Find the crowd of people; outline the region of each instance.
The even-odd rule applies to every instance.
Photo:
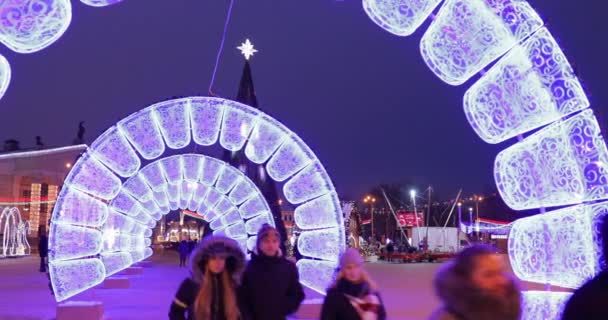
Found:
[[[258,232],[256,247],[248,263],[237,242],[226,237],[210,236],[202,240],[190,255],[190,277],[182,282],[170,307],[169,320],[282,320],[297,311],[304,298],[304,293],[295,264],[284,256],[280,249],[280,236],[276,229],[265,224]],[[495,254],[494,248],[484,245],[472,245],[459,252],[453,259],[445,263],[436,274],[433,284],[436,293],[442,304],[431,316],[429,320],[519,320],[522,315],[522,297],[519,283],[506,269],[501,258]],[[327,290],[320,314],[320,320],[383,320],[388,318],[378,287],[364,268],[364,261],[358,250],[348,248],[341,256],[334,280]],[[608,270],[605,270],[575,292],[563,311],[562,320],[583,319],[591,320],[608,319],[608,310],[601,303],[608,300]],[[605,215],[601,229],[604,256],[608,256],[608,215]]]

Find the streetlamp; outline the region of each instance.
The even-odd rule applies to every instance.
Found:
[[[469,207],[469,219],[472,224],[473,222],[473,208],[471,207]]]
[[[478,196],[475,196],[476,214],[476,227],[477,237],[479,240],[480,234],[479,215],[479,202],[483,201],[483,197],[482,196],[476,197]]]
[[[414,218],[416,223],[416,227],[418,231],[419,241],[418,241],[419,243],[422,239],[421,237],[420,228],[418,222],[418,218],[417,214],[415,198],[416,198],[416,191],[414,190],[410,190],[410,197],[411,197],[414,209]]]
[[[460,202],[457,203],[458,211],[458,216],[457,235],[457,244],[458,252],[460,249],[460,241],[461,223],[461,216],[462,212],[461,211],[462,207],[462,203]]]
[[[374,204],[376,200],[373,196],[367,195],[363,200],[364,203],[369,203],[370,207],[371,215],[371,232],[373,238],[375,234],[374,229],[374,217],[373,204]]]

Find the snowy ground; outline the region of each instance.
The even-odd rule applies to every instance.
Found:
[[[156,253],[150,260],[154,263],[151,268],[145,268],[143,275],[131,276],[131,286],[127,289],[108,289],[98,288],[90,290],[69,300],[94,300],[103,301],[107,320],[167,319],[167,312],[176,289],[183,278],[187,276],[187,269],[178,267],[178,257],[174,252]],[[439,304],[433,294],[431,285],[433,276],[440,263],[400,264],[375,263],[366,265],[373,278],[378,282],[390,319],[425,319]],[[54,319],[57,305],[50,293],[45,275],[37,271],[39,261],[36,256],[19,259],[0,259],[0,320],[15,320]],[[320,298],[315,293],[307,292],[309,298]]]

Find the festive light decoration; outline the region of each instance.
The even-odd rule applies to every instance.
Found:
[[[527,281],[546,283],[563,287],[576,288],[597,274],[600,270],[603,263],[601,255],[601,241],[599,233],[599,223],[602,217],[608,213],[608,202],[603,202],[591,205],[581,205],[558,210],[543,214],[517,220],[512,227],[509,239],[509,255],[514,272],[520,278]]]
[[[608,163],[608,151],[600,132],[600,128],[591,110],[586,110],[566,120],[556,122],[499,153],[496,159],[494,173],[497,186],[502,197],[509,206],[517,210],[574,204],[585,201],[608,199],[608,175],[605,168]]]
[[[87,288],[94,282],[152,254],[150,246],[151,227],[170,209],[191,209],[203,214],[217,234],[224,234],[238,240],[244,249],[256,241],[254,235],[263,223],[275,224],[270,209],[257,187],[239,170],[219,160],[199,154],[179,154],[162,158],[165,149],[181,149],[193,142],[202,145],[210,145],[219,141],[220,145],[231,152],[245,148],[258,161],[268,161],[267,167],[270,176],[285,183],[285,193],[289,193],[287,200],[297,205],[302,203],[303,209],[297,210],[296,217],[308,230],[302,233],[299,242],[304,260],[335,267],[339,254],[344,250],[344,235],[341,211],[332,183],[315,155],[300,138],[276,121],[258,110],[233,101],[214,98],[192,97],[158,103],[129,116],[100,136],[72,168],[54,210],[54,219],[60,219],[51,227],[50,246],[54,253],[49,257],[55,273],[64,266],[72,268],[66,260],[79,259],[101,254],[101,259],[85,259],[88,268],[93,260],[100,263],[102,272],[81,283],[78,278],[55,278],[69,290],[58,289],[56,297],[61,300]],[[319,286],[321,280],[316,274],[309,282]],[[141,169],[140,157],[151,162]],[[314,221],[313,210],[319,210],[318,220]],[[76,205],[91,209],[75,211]],[[65,213],[60,213],[58,208],[67,208]],[[107,205],[98,199],[109,201]],[[127,178],[123,183],[119,177]]]
[[[122,0],[80,0],[81,2],[90,6],[97,7],[103,7],[112,5],[124,1]]]
[[[247,40],[240,46],[236,48],[239,49],[244,56],[246,60],[249,60],[251,56],[252,56],[259,50],[254,49],[253,45],[248,38]]]
[[[553,319],[561,319],[562,313],[567,302],[573,294],[569,292],[557,292],[535,291],[522,291],[522,314],[521,319],[524,320]]]
[[[466,92],[464,99],[465,113],[472,127],[483,140],[489,143],[498,143],[550,123],[589,106],[589,102],[579,82],[561,49],[546,28],[542,28],[523,43],[514,48],[494,66]]]
[[[61,261],[50,261],[49,266],[50,279],[53,285],[53,289],[56,301],[62,301],[85,290],[101,283],[106,276],[105,268],[100,259],[80,259],[79,260]]]
[[[39,51],[47,47],[59,39],[67,29],[71,21],[72,14],[71,9],[71,5],[69,0],[49,0],[45,1],[35,0],[6,0],[2,2],[0,13],[0,41],[10,49],[19,53],[31,53]]]
[[[520,41],[531,35],[543,25],[543,21],[525,0],[446,0],[435,19],[422,38],[420,48],[423,59],[430,69],[442,80],[451,85],[460,85],[510,49]]]
[[[363,6],[366,13],[372,21],[385,30],[393,34],[400,36],[407,36],[412,34],[424,21],[440,3],[442,0],[427,0],[423,1],[417,0],[362,0]]]
[[[6,92],[10,83],[11,78],[12,74],[10,65],[8,61],[4,56],[0,55],[0,98],[2,98]]]
[[[19,209],[15,207],[11,208],[4,208],[0,214],[0,232],[2,232],[2,239],[0,251],[0,257],[11,257],[29,255],[30,253],[30,246],[27,240],[27,235],[29,228],[29,221],[23,221]]]
[[[324,295],[328,286],[333,280],[337,266],[336,262],[303,259],[297,262],[297,265],[299,272],[301,282],[308,287]]]
[[[141,161],[135,152],[130,146],[125,136],[114,126],[99,137],[90,148],[91,152],[104,164],[123,177],[129,177],[135,174],[140,169]]]

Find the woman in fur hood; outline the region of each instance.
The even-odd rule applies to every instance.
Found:
[[[506,272],[501,258],[494,253],[490,247],[477,245],[466,248],[462,251],[451,261],[442,267],[435,277],[434,284],[436,293],[443,303],[442,307],[431,316],[429,320],[519,320],[521,313],[521,308],[520,304],[521,294],[517,283],[513,277]]]
[[[237,320],[242,318],[238,305],[236,290],[238,280],[245,264],[245,258],[242,250],[237,242],[229,238],[216,236],[207,236],[191,254],[189,265],[191,276],[182,282],[171,305],[169,315],[169,320]]]

